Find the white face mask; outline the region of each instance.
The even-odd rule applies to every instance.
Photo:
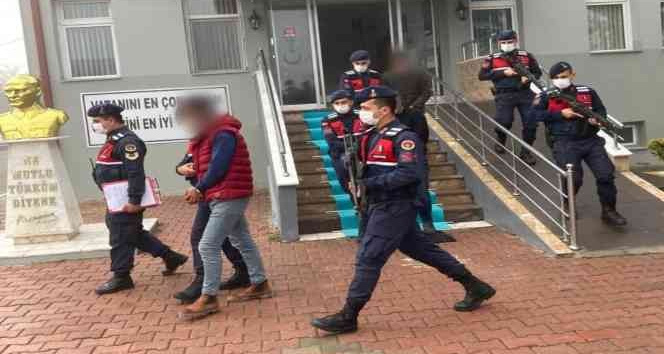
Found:
[[[102,135],[106,135],[107,134],[107,130],[105,129],[101,123],[92,123],[91,127],[94,133]]]
[[[552,79],[552,84],[556,87],[562,90],[566,89],[570,87],[572,83],[570,78],[559,78],[557,79]]]
[[[368,69],[368,65],[355,65],[354,63],[353,67],[355,71],[359,73],[363,73],[367,71]]]
[[[349,105],[340,105],[334,104],[333,107],[336,112],[340,114],[346,114],[351,111],[351,106]]]
[[[373,112],[365,110],[360,110],[359,115],[360,120],[365,124],[372,126],[376,125],[378,122],[378,120]]]
[[[513,51],[517,49],[516,43],[502,43],[504,44],[500,44],[501,51],[508,53]]]

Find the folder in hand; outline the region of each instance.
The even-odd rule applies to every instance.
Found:
[[[110,213],[117,213],[122,212],[124,205],[129,203],[128,189],[129,185],[127,180],[120,181],[102,184],[102,188],[108,209]],[[140,206],[147,208],[159,206],[161,203],[161,197],[157,180],[151,177],[146,177],[145,182],[145,192],[142,198]]]

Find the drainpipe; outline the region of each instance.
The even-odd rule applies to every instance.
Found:
[[[53,98],[49,72],[47,58],[43,26],[40,8],[39,0],[31,0],[30,4],[31,10],[33,29],[35,40],[39,70],[39,77],[41,82],[43,102],[46,107],[53,107]]]

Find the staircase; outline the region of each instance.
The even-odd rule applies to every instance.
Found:
[[[342,221],[337,210],[337,201],[332,194],[328,174],[324,168],[324,159],[329,158],[322,155],[318,147],[313,144],[308,125],[305,121],[303,113],[284,113],[286,127],[300,182],[297,189],[298,217],[299,231],[301,235],[341,230]],[[483,219],[482,209],[474,203],[473,196],[466,190],[463,177],[459,175],[454,164],[448,161],[446,153],[442,151],[440,144],[436,141],[432,141],[428,144],[430,173],[430,188],[443,208],[446,221],[451,222],[477,221]]]

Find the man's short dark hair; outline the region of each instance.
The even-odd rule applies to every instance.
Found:
[[[380,97],[374,99],[374,104],[379,108],[386,107],[386,106],[390,108],[393,113],[396,113],[397,101],[396,97]]]

